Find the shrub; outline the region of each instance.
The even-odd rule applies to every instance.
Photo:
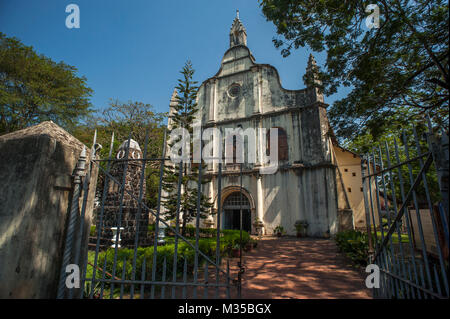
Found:
[[[238,230],[221,230],[224,234],[223,240],[230,243],[232,245],[230,246],[239,245],[240,243],[240,231]],[[242,246],[244,246],[248,243],[250,242],[250,236],[246,231],[242,231]]]
[[[351,259],[354,264],[361,265],[366,265],[367,263],[369,246],[368,243],[368,238],[367,234],[360,231],[352,230],[348,230],[336,234],[335,240],[340,251],[344,253]]]
[[[217,235],[217,229],[213,228],[200,228],[199,232],[202,234],[203,234],[214,237],[215,236]]]
[[[274,230],[274,234],[279,234],[277,233],[283,234],[287,233],[286,232],[283,226],[279,225],[275,227]]]
[[[196,227],[195,227],[192,225],[186,225],[185,228],[186,228],[185,231],[185,235],[189,237],[194,237],[196,232]]]

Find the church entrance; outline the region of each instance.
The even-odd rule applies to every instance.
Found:
[[[224,202],[223,207],[224,214],[223,227],[225,229],[231,229],[240,230],[240,211],[242,208],[242,229],[250,233],[251,231],[251,209],[249,201],[247,197],[239,192],[234,192],[227,197]]]

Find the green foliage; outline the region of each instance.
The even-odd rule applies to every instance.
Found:
[[[350,230],[337,233],[335,239],[337,245],[340,251],[344,253],[351,259],[353,263],[364,266],[367,264],[369,247],[367,234],[360,231],[353,230]]]
[[[243,247],[244,246],[251,242],[251,237],[246,231],[242,231],[242,241],[241,240],[240,230],[225,230],[220,231],[221,235],[220,240],[221,245],[222,243],[228,248],[238,245],[242,242]],[[207,229],[199,228],[199,234],[208,234],[213,236],[209,238],[200,238],[201,241],[207,241],[216,243],[216,237],[217,233],[216,229],[212,228],[211,229]],[[186,237],[195,237],[195,227],[187,227],[186,232]],[[170,238],[166,238],[166,241],[172,243],[173,241],[173,237],[168,237]],[[196,240],[189,239],[190,242],[194,243]]]
[[[9,38],[4,34],[0,32],[0,135],[40,123],[47,120],[51,120],[69,131],[91,112],[90,98],[92,91],[87,85],[85,77],[78,77],[76,68],[62,62],[56,63],[46,56],[37,54],[31,46],[26,46],[15,38]]]
[[[351,139],[360,134],[368,132],[376,137],[391,127],[390,119],[394,118],[397,123],[404,125],[421,119],[426,111],[430,112],[433,121],[448,132],[449,116],[448,117],[449,80],[448,50],[449,44],[449,10],[447,1],[422,1],[392,0],[377,2],[380,10],[380,27],[369,29],[364,25],[369,14],[365,10],[369,2],[329,0],[259,0],[262,10],[268,21],[272,21],[276,27],[279,37],[273,39],[275,46],[281,49],[282,56],[288,56],[293,49],[306,46],[317,52],[327,51],[327,57],[324,71],[318,71],[324,93],[328,95],[335,93],[340,86],[351,87],[351,91],[346,97],[336,102],[329,110],[330,121],[338,136],[344,138]],[[412,111],[405,118],[402,106]],[[305,76],[306,85],[313,80]]]
[[[286,232],[283,226],[279,225],[274,228],[274,233],[278,234],[278,233],[282,234],[286,233]]]
[[[186,225],[185,227],[184,234],[190,237],[194,237],[196,232],[196,228],[194,226],[190,225]],[[200,230],[199,231],[200,233]]]
[[[216,235],[217,234],[217,230],[213,228],[200,228],[200,234],[202,234],[207,235],[211,237]]]
[[[428,151],[429,147],[425,138],[421,138],[429,131],[424,122],[415,122],[404,125],[395,120],[395,116],[387,119],[391,123],[391,127],[384,129],[384,132],[375,136],[368,132],[364,133],[353,139],[344,142],[344,146],[349,149],[366,157],[375,155],[378,168],[379,170],[382,162],[385,169],[390,163],[393,165],[404,162]],[[404,194],[412,184],[410,178],[408,165],[403,165],[399,168],[392,170],[393,190],[390,181],[389,173],[384,174],[387,197],[393,199],[394,191],[397,202],[401,202],[401,186],[399,176],[399,169],[401,174],[403,182]],[[435,165],[431,165],[427,173],[427,183],[432,203],[439,201],[441,197],[437,180],[437,176]],[[416,194],[419,203],[427,203],[426,194],[423,182],[417,186]],[[420,161],[416,160],[410,163],[413,179],[414,180],[421,169]],[[378,180],[378,189],[384,193],[384,187],[381,177]],[[405,108],[401,108],[405,115],[412,112]],[[405,144],[408,148],[408,157],[406,151]],[[396,148],[399,152],[397,158]],[[381,161],[380,158],[380,149],[381,151]],[[389,152],[389,161],[388,160],[388,150]],[[391,210],[394,210],[391,204]]]
[[[166,258],[167,276],[171,278],[173,269],[172,267],[174,256],[174,244],[169,245],[158,246],[156,264],[158,277],[161,278],[163,264],[164,258]],[[126,262],[125,269],[125,278],[132,278],[134,249],[119,249],[117,255],[117,260],[115,277],[122,278],[122,274],[124,261]],[[141,278],[142,272],[142,264],[145,257],[146,260],[146,277],[151,279],[153,258],[153,247],[144,248],[140,247],[137,250],[136,269],[136,278]],[[187,245],[186,243],[180,242],[178,246],[177,262],[178,264],[176,270],[178,274],[182,272],[184,259],[186,258],[188,262],[193,264],[194,250]],[[112,273],[114,261],[114,248],[111,248],[106,251],[99,254],[99,265],[103,265],[106,257],[106,271]],[[203,260],[203,257],[199,257],[199,260]]]
[[[226,246],[230,247],[241,244],[244,246],[250,242],[250,236],[246,231],[242,231],[242,240],[241,242],[240,231],[238,230],[222,230],[222,231],[224,235],[223,240],[228,245]]]
[[[304,230],[306,230],[306,229],[309,225],[309,223],[305,220],[301,220],[297,221],[294,225],[295,228],[298,233],[300,233]]]
[[[96,233],[96,227],[95,225],[91,225],[90,228],[90,236],[94,236],[98,235]]]
[[[199,228],[199,235],[203,237],[215,237],[217,233],[216,229],[214,228]],[[184,234],[183,236],[188,237],[194,237],[196,234],[196,228],[192,225],[188,224],[190,225],[186,225],[185,229]],[[167,235],[172,232],[167,228],[165,230]],[[222,230],[221,233],[223,234]]]

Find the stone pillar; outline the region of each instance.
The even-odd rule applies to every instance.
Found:
[[[212,215],[208,215],[208,216],[205,220],[201,221],[202,225],[201,227],[206,227],[208,228],[215,225],[215,223],[214,219]],[[211,181],[207,184],[208,190],[209,199],[212,201],[214,200],[214,190],[213,188],[214,178],[211,178]],[[211,211],[218,211],[214,208],[214,204],[213,207],[212,206]]]
[[[35,126],[0,136],[0,214],[0,298],[56,298],[65,241],[65,229],[73,192],[72,175],[78,159],[83,148],[83,144],[53,122],[47,121]],[[98,170],[93,166],[88,196],[82,237],[87,238],[91,222],[97,175]],[[81,260],[85,255],[87,246],[82,240]],[[88,161],[90,155],[88,150]]]
[[[218,170],[218,164],[221,160],[224,149],[223,151],[222,147],[222,138],[221,134],[217,134],[219,130],[216,125],[214,126],[213,141],[212,139],[213,147],[213,155],[214,159],[213,159],[212,163],[208,164],[208,168],[209,166],[213,172],[217,172]]]
[[[262,118],[261,118],[257,120],[258,124],[257,143],[258,146],[257,151],[257,162],[255,166],[257,167],[264,166],[264,159],[266,155],[265,152],[266,148],[264,144],[264,140],[267,143],[265,134],[267,133],[267,130],[263,130],[262,122]]]
[[[121,201],[122,193],[119,185],[110,179],[107,186],[108,191],[105,203],[102,230],[102,242],[108,246],[112,245],[113,233],[111,227],[119,227],[120,210],[122,209],[121,214],[120,227],[124,228],[120,233],[121,242],[119,243],[124,247],[130,247],[134,245],[138,222],[139,219],[139,237],[138,245],[146,245],[149,219],[149,212],[141,206],[140,213],[138,217],[139,209],[138,201],[140,190],[140,183],[142,171],[142,161],[132,160],[142,158],[142,152],[137,142],[131,139],[128,157],[128,160],[118,161],[126,158],[128,143],[126,140],[120,147],[116,156],[117,160],[112,165],[110,173],[116,180],[122,183],[125,168],[127,165],[123,195],[122,206]],[[143,186],[142,200],[145,196],[146,182],[144,177]]]
[[[257,213],[257,217],[260,221],[264,222],[263,218],[264,212],[264,201],[263,197],[262,180],[262,176],[260,175],[258,175],[257,180],[257,205],[256,209]],[[263,234],[265,233],[264,228],[262,230]]]
[[[253,95],[255,102],[253,112],[253,114],[259,114],[262,112],[261,107],[261,98],[262,90],[261,86],[262,84],[261,71],[260,67],[256,66],[252,66],[250,69],[253,74],[253,88],[254,88],[256,92],[255,91]]]
[[[215,121],[216,103],[216,82],[217,82],[215,78],[211,79],[210,79],[208,83],[210,88],[210,103],[209,114],[209,118],[208,122],[213,122]]]

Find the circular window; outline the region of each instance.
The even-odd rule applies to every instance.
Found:
[[[235,98],[233,97],[237,97],[240,93],[241,86],[238,84],[233,84],[229,87],[228,92],[229,96]]]

